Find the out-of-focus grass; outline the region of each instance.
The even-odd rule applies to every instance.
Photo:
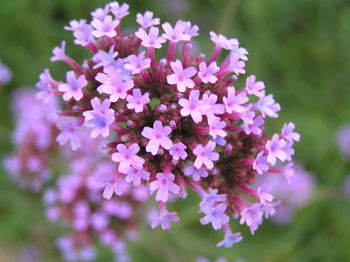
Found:
[[[339,126],[350,121],[350,2],[345,0],[296,0],[292,1],[270,0],[193,0],[189,1],[171,0],[172,4],[178,1],[188,8],[174,14],[166,4],[166,0],[144,1],[128,1],[131,7],[131,16],[123,22],[124,26],[135,27],[134,16],[139,11],[152,10],[163,20],[188,19],[200,26],[201,35],[197,40],[201,50],[208,53],[213,49],[207,34],[211,30],[219,30],[229,36],[237,37],[250,53],[246,71],[256,74],[258,79],[265,81],[269,92],[273,93],[282,106],[281,118],[269,122],[271,131],[277,131],[285,121],[294,121],[303,139],[296,147],[298,160],[316,174],[319,188],[340,186],[350,167],[340,159],[334,140],[334,133]],[[175,203],[183,220],[168,231],[152,230],[143,225],[138,243],[129,246],[134,261],[193,261],[199,255],[215,258],[221,256],[231,259],[241,258],[248,262],[261,261],[303,262],[308,261],[350,261],[350,209],[350,201],[337,200],[331,196],[327,199],[313,202],[298,213],[292,224],[280,228],[266,222],[252,238],[246,228],[236,225],[237,230],[243,230],[245,241],[231,249],[217,249],[214,244],[222,238],[223,233],[198,225],[197,200],[194,195],[188,199]],[[4,156],[11,148],[9,141],[13,121],[9,112],[9,93],[18,87],[36,82],[38,74],[46,67],[55,67],[55,75],[62,75],[65,67],[57,64],[51,65],[48,61],[52,47],[65,38],[69,43],[66,51],[80,62],[83,54],[81,49],[73,47],[71,34],[62,28],[70,19],[87,18],[90,11],[108,1],[66,0],[14,0],[10,1],[0,0],[0,56],[14,72],[14,80],[0,93],[0,144],[0,157]],[[53,240],[60,232],[59,228],[51,226],[45,221],[39,197],[17,189],[1,170],[0,183],[0,245],[5,247],[6,253],[17,252],[21,246],[29,242],[35,243],[45,255],[45,261],[61,261],[53,245]],[[99,261],[110,261],[108,254],[104,252]],[[3,257],[3,248],[0,252],[0,261],[12,261]]]

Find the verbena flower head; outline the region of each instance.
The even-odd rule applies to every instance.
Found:
[[[57,130],[56,125],[58,117],[58,105],[55,97],[50,102],[46,104],[36,99],[34,90],[22,88],[13,93],[12,108],[15,118],[16,126],[12,138],[13,143],[15,147],[15,152],[4,160],[3,164],[12,179],[22,188],[28,189],[32,191],[38,191],[45,181],[49,180],[51,171],[49,153],[56,147],[55,139],[57,135]]]
[[[294,124],[290,123],[284,126],[280,134],[268,136],[265,131],[265,118],[277,118],[280,105],[276,103],[272,94],[267,94],[264,84],[253,75],[245,77],[245,68],[248,52],[240,46],[237,39],[210,32],[214,47],[212,55],[192,54],[191,39],[198,35],[199,28],[187,21],[178,20],[174,25],[166,22],[162,23],[149,11],[144,14],[137,14],[137,23],[141,26],[133,33],[127,34],[122,31],[122,18],[129,13],[127,6],[113,2],[93,12],[90,25],[86,20],[73,20],[66,29],[72,31],[77,45],[81,45],[91,53],[80,65],[59,48],[54,50],[55,57],[69,65],[75,73],[74,81],[84,96],[70,94],[68,100],[63,97],[67,93],[59,89],[60,82],[49,77],[40,79],[38,86],[46,95],[41,97],[48,100],[54,93],[66,100],[62,115],[75,118],[77,123],[89,127],[93,138],[104,137],[111,157],[110,161],[115,163],[114,171],[118,174],[117,179],[110,180],[108,171],[100,179],[104,188],[104,197],[109,198],[114,194],[123,195],[123,183],[148,187],[150,193],[154,194],[160,209],[152,224],[168,229],[171,223],[179,220],[175,212],[168,212],[166,205],[169,199],[176,197],[186,197],[188,188],[199,194],[199,209],[203,216],[199,222],[203,224],[210,224],[216,229],[224,229],[226,238],[217,245],[228,247],[241,240],[241,234],[229,231],[229,220],[233,217],[248,225],[253,233],[261,223],[268,207],[268,215],[274,213],[272,198],[262,193],[253,185],[256,177],[271,171],[284,173],[283,165],[288,165],[294,155],[293,144],[300,136],[294,132]],[[166,50],[166,57],[160,57],[158,49]],[[225,57],[221,62],[218,57]]]
[[[43,201],[46,205],[46,216],[51,222],[58,220],[72,232],[57,239],[56,243],[67,261],[95,261],[97,250],[96,246],[101,244],[109,248],[119,262],[128,257],[127,248],[127,242],[135,237],[137,225],[136,215],[139,214],[139,209],[149,196],[144,186],[132,187],[125,181],[119,178],[113,167],[113,163],[106,162],[104,151],[100,149],[97,153],[93,151],[99,148],[99,140],[87,137],[83,145],[91,144],[89,150],[78,149],[74,151],[66,149],[63,161],[70,162],[68,174],[60,176],[55,186],[46,190]],[[114,196],[115,186],[117,186],[120,197]]]

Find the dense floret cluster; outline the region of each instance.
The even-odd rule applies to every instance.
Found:
[[[5,159],[3,164],[12,179],[22,188],[37,192],[42,187],[43,183],[50,178],[51,170],[51,162],[50,153],[53,153],[57,147],[55,141],[58,132],[56,125],[58,118],[58,104],[56,100],[52,99],[46,104],[36,99],[34,90],[26,88],[17,90],[13,95],[12,108],[16,123],[12,138],[13,143],[16,147],[16,151],[10,156]]]
[[[136,231],[140,218],[141,204],[147,200],[149,196],[145,187],[132,188],[128,183],[123,180],[112,177],[113,171],[113,166],[109,163],[105,161],[103,151],[93,151],[100,146],[96,140],[88,139],[84,141],[85,150],[78,150],[74,152],[65,151],[65,155],[66,161],[70,163],[68,174],[60,177],[57,181],[56,186],[47,190],[44,196],[44,201],[47,207],[46,213],[49,220],[52,221],[60,220],[64,226],[70,229],[73,233],[61,237],[57,240],[57,244],[67,261],[94,261],[96,257],[96,245],[99,243],[110,248],[116,257],[116,261],[129,261],[126,248],[128,240],[133,240],[137,235]],[[101,191],[101,183],[104,184],[107,178],[110,184],[115,183],[119,184],[119,193],[124,195],[121,197],[116,197],[106,200],[103,196],[110,198],[113,193],[113,187],[107,190]]]
[[[135,187],[146,186],[150,194],[154,194],[159,206],[159,216],[153,219],[152,226],[161,225],[163,229],[168,229],[171,222],[179,220],[175,212],[169,212],[166,204],[171,196],[186,198],[186,190],[193,189],[200,197],[199,210],[204,216],[199,220],[203,224],[211,224],[215,230],[224,229],[225,239],[218,246],[230,247],[242,239],[241,233],[232,233],[229,223],[230,217],[240,218],[240,223],[248,225],[253,234],[265,217],[275,214],[273,198],[265,186],[253,187],[256,177],[267,172],[285,174],[288,179],[292,172],[293,143],[301,139],[293,123],[285,123],[281,132],[270,137],[265,133],[265,119],[277,118],[280,107],[271,94],[266,93],[264,84],[253,75],[245,76],[248,51],[240,46],[237,39],[210,32],[210,38],[214,45],[213,53],[208,57],[203,54],[193,54],[191,39],[198,35],[199,28],[187,21],[178,20],[174,26],[167,22],[160,24],[160,19],[154,17],[150,11],[137,15],[138,30],[131,34],[124,33],[121,28],[122,18],[129,14],[128,5],[112,2],[92,12],[92,22],[83,19],[71,21],[65,29],[73,32],[75,38],[74,43],[87,49],[92,54],[80,64],[66,54],[64,40],[60,47],[54,47],[52,61],[63,61],[71,67],[64,81],[55,80],[47,69],[40,75],[38,98],[48,102],[55,96],[61,97],[65,107],[58,120],[60,132],[58,140],[62,145],[69,142],[73,149],[83,148],[83,126],[90,128],[90,136],[95,139],[105,138],[113,170],[105,173],[105,178],[101,180],[104,199],[110,199],[113,194],[122,196],[126,182]],[[167,49],[165,57],[160,57],[159,49]]]
[[[13,140],[16,150],[13,154],[5,159],[3,164],[12,179],[22,188],[38,193],[41,189],[46,188],[43,199],[46,209],[46,215],[50,222],[58,221],[72,233],[59,237],[56,242],[66,261],[91,261],[95,260],[97,252],[96,246],[104,245],[110,248],[116,257],[116,261],[128,261],[127,243],[137,237],[137,229],[142,220],[143,214],[147,211],[143,203],[150,197],[144,186],[134,187],[122,179],[113,176],[114,168],[104,147],[105,143],[104,139],[92,139],[87,128],[79,130],[80,134],[79,140],[84,146],[74,150],[67,146],[60,147],[58,143],[64,143],[63,135],[58,133],[61,127],[71,124],[68,118],[58,118],[59,107],[55,100],[49,100],[47,104],[37,99],[35,90],[28,88],[22,88],[14,93],[12,103],[16,121],[16,125]],[[54,186],[48,189],[46,183],[49,179]],[[53,175],[58,172],[67,172],[66,175]],[[116,192],[122,196],[111,196]],[[118,184],[118,192],[116,188],[112,184]],[[55,163],[59,163],[59,168],[55,167]]]

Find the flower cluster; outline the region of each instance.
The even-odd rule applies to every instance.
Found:
[[[49,180],[51,174],[50,165],[50,158],[49,154],[56,147],[55,140],[57,133],[56,123],[58,118],[58,105],[55,99],[51,100],[46,104],[36,99],[34,90],[24,88],[14,92],[12,104],[13,106],[12,110],[15,116],[16,122],[16,126],[13,135],[12,140],[17,150],[9,157],[5,158],[3,165],[12,179],[22,188],[28,189],[32,191],[38,191],[45,181]]]
[[[74,152],[70,152],[66,149],[65,156],[70,161],[70,165],[68,174],[59,177],[55,187],[47,190],[44,196],[44,201],[47,207],[46,215],[50,221],[60,220],[64,226],[70,228],[73,233],[61,237],[57,239],[57,244],[67,261],[91,261],[95,260],[96,254],[96,243],[99,243],[110,248],[116,257],[116,261],[128,261],[128,256],[126,248],[126,240],[136,238],[136,229],[138,222],[136,218],[140,209],[142,203],[148,199],[148,195],[145,187],[132,187],[126,182],[113,176],[113,165],[105,161],[103,153],[94,151],[100,145],[91,139],[84,140],[84,150],[78,150]],[[114,191],[124,195],[121,197],[116,197],[110,198]],[[106,200],[102,195],[110,199]]]
[[[276,203],[276,213],[271,219],[278,224],[283,224],[291,222],[294,214],[296,210],[306,205],[310,202],[315,190],[315,176],[311,173],[305,170],[304,167],[299,164],[296,164],[292,176],[286,176],[289,180],[289,184],[285,184],[285,178],[279,174],[272,172],[258,178],[256,183],[268,185],[269,192],[277,199],[280,201]]]
[[[85,145],[81,142],[81,132],[83,124],[89,128],[91,137],[97,139],[101,137],[108,139],[106,145],[115,164],[114,172],[106,174],[105,181],[115,180],[113,187],[106,182],[102,196],[108,200],[113,194],[123,195],[121,188],[125,182],[136,186],[145,185],[150,193],[154,194],[160,210],[159,215],[153,219],[152,226],[161,225],[163,229],[169,228],[171,222],[179,220],[175,212],[169,212],[166,205],[171,196],[186,198],[189,187],[200,196],[199,210],[203,215],[199,222],[203,224],[211,224],[215,230],[224,229],[225,239],[218,246],[230,247],[242,239],[241,233],[232,233],[229,225],[230,215],[235,218],[240,217],[240,223],[248,225],[253,233],[263,221],[263,216],[271,216],[274,212],[273,196],[263,186],[256,188],[252,187],[256,177],[267,172],[288,173],[294,153],[293,143],[301,138],[294,130],[294,123],[286,123],[281,132],[270,137],[265,133],[265,119],[277,118],[280,107],[271,94],[266,93],[264,83],[256,80],[254,75],[247,76],[243,85],[236,80],[244,78],[248,51],[241,47],[237,39],[210,32],[210,38],[214,45],[213,53],[208,57],[202,54],[192,55],[191,39],[198,35],[199,28],[187,21],[178,20],[174,26],[167,22],[160,24],[160,19],[154,17],[150,11],[137,15],[136,21],[140,26],[136,32],[131,34],[123,33],[121,26],[123,18],[129,14],[128,5],[112,2],[92,12],[92,22],[83,19],[74,20],[64,29],[72,31],[75,38],[74,43],[87,49],[92,54],[80,64],[65,53],[66,42],[53,49],[52,61],[62,61],[71,67],[64,82],[55,80],[46,68],[37,86],[40,90],[38,97],[47,102],[55,95],[61,96],[65,106],[60,118],[66,118],[75,125],[62,126],[60,135],[62,144],[69,141],[74,150]],[[160,58],[157,50],[166,49],[166,57]],[[221,63],[218,57],[225,57]]]
[[[12,77],[12,73],[11,72],[7,66],[1,62],[1,59],[0,61],[0,87],[6,84],[10,81]]]
[[[112,161],[106,161],[106,152],[103,147],[105,143],[101,138],[95,139],[90,138],[90,132],[85,128],[79,130],[79,141],[73,135],[76,130],[73,119],[68,117],[58,117],[57,113],[59,109],[56,99],[50,100],[46,104],[36,98],[35,90],[23,88],[14,93],[13,108],[16,118],[16,128],[13,136],[13,140],[16,150],[13,156],[5,158],[4,165],[11,177],[19,186],[36,192],[42,188],[44,182],[48,180],[53,170],[53,162],[62,161],[69,167],[67,175],[59,176],[54,187],[45,190],[44,198],[47,218],[51,221],[61,220],[66,228],[71,229],[72,233],[57,239],[57,245],[67,261],[93,261],[96,255],[96,246],[100,243],[110,248],[116,256],[116,261],[128,261],[128,256],[126,248],[127,240],[135,238],[142,205],[150,197],[144,186],[131,187],[129,183],[112,175],[115,171]],[[57,143],[64,144],[70,142],[70,146],[58,147]],[[78,149],[77,141],[85,146]],[[111,197],[115,193],[123,196]]]

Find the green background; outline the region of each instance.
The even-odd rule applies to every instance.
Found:
[[[338,128],[350,121],[350,1],[344,0],[185,0],[158,0],[152,1],[126,1],[130,6],[131,15],[123,21],[123,27],[137,27],[134,18],[137,12],[152,11],[163,21],[174,22],[178,19],[189,20],[200,27],[200,37],[196,38],[201,52],[210,53],[213,46],[207,34],[211,30],[239,39],[242,46],[249,50],[247,72],[252,73],[265,82],[268,92],[273,94],[282,107],[280,118],[268,123],[271,130],[276,132],[286,120],[295,122],[303,140],[296,146],[296,159],[316,175],[318,188],[312,202],[297,213],[293,223],[282,227],[266,222],[252,238],[246,228],[236,225],[237,230],[242,230],[245,240],[231,249],[216,248],[215,244],[223,238],[222,232],[213,232],[210,226],[199,226],[197,208],[198,199],[193,195],[187,200],[181,200],[176,204],[181,220],[168,231],[152,230],[146,225],[142,226],[138,241],[129,248],[133,261],[194,261],[197,256],[205,256],[212,259],[224,256],[230,261],[241,259],[247,262],[333,261],[337,262],[350,261],[350,202],[329,190],[341,186],[350,167],[340,156],[333,136]],[[54,68],[55,76],[62,75],[66,67],[49,62],[52,48],[64,39],[68,42],[67,53],[79,61],[84,57],[81,48],[73,46],[71,33],[62,29],[71,19],[88,18],[90,12],[99,6],[103,6],[108,1],[78,0],[0,0],[0,58],[13,70],[13,81],[0,92],[0,159],[11,150],[10,137],[14,122],[9,109],[9,94],[20,86],[33,86],[44,67]],[[44,257],[43,261],[62,261],[53,245],[53,239],[62,233],[59,227],[49,225],[44,218],[40,197],[17,189],[4,172],[0,170],[0,261],[11,262],[24,244],[33,243],[40,249]],[[98,261],[112,261],[110,254],[103,250]]]

